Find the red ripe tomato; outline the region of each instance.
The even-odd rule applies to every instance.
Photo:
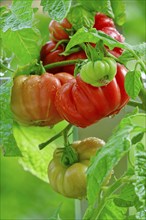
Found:
[[[64,50],[63,46],[59,45],[55,50],[52,50],[56,47],[56,43],[52,41],[50,41],[46,43],[42,48],[40,52],[40,58],[42,62],[43,60],[43,65],[52,64],[50,63],[59,62],[65,60],[65,56],[59,54],[64,51]],[[62,67],[54,67],[56,68],[49,69],[46,71],[53,73],[63,72],[62,71]]]
[[[122,43],[124,42],[125,38],[113,27],[105,27],[100,30],[102,31],[114,39]],[[117,47],[115,48],[111,51],[110,49],[109,51],[110,53],[117,57],[118,57],[122,54],[123,50],[124,49],[118,48]]]
[[[95,23],[93,27],[97,29],[98,30],[100,30],[105,27],[115,27],[113,20],[104,14],[103,14],[99,12],[99,14],[98,12],[95,16]]]
[[[125,39],[124,38],[116,29],[115,25],[112,19],[107,16],[106,15],[101,13],[97,13],[95,16],[95,23],[93,27],[94,27],[98,30],[102,31],[113,38],[114,39],[120,42],[124,42]],[[109,52],[115,56],[118,57],[122,54],[123,50],[124,49],[118,48],[114,48],[113,50],[109,50],[108,47],[106,47]]]
[[[60,22],[60,23],[54,20],[51,21],[49,25],[50,39],[54,41],[59,41],[63,39],[69,39],[69,34],[67,33],[67,29],[71,29],[72,27],[72,26],[66,18],[65,19],[64,18],[62,22]]]
[[[62,86],[57,92],[55,101],[56,107],[61,116],[69,122],[77,126],[82,127],[86,127],[94,123],[103,118],[111,115],[116,114],[124,107],[129,100],[129,98],[124,88],[124,83],[125,75],[127,71],[123,65],[117,64],[117,73],[115,77],[108,85],[100,87],[94,87],[82,81],[79,75]]]
[[[87,57],[84,51],[78,51],[80,52],[76,52],[67,56],[66,55],[66,60],[73,60],[82,59],[86,59]],[[73,75],[74,75],[74,73],[75,65],[67,65],[63,67],[63,71],[67,72]]]
[[[65,83],[73,78],[74,77],[67,73],[59,73],[55,75],[47,73],[45,73],[41,75],[21,75],[14,78],[14,82],[11,95],[11,108],[14,115],[14,118],[19,122],[28,125],[46,126],[47,125],[51,126],[57,123],[63,119],[58,112],[56,108],[54,103],[57,90]]]

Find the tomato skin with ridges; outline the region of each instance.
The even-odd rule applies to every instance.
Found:
[[[74,163],[71,165],[64,165],[61,161],[61,160],[63,153],[60,149],[56,149],[54,153],[53,158],[49,164],[48,169],[48,176],[51,187],[57,192],[67,197],[72,198],[76,198],[81,199],[86,197],[86,186],[87,188],[86,172],[88,168],[91,157],[95,155],[98,149],[99,149],[106,143],[102,140],[97,138],[91,137],[85,139],[81,141],[76,141],[72,143],[71,147],[75,150],[78,155],[78,161]]]
[[[14,83],[12,88],[11,99],[11,108],[14,115],[15,120],[25,125],[33,125],[44,126],[49,125],[49,126],[53,125],[57,123],[63,119],[57,111],[54,103],[57,90],[65,83],[69,80],[73,78],[70,74],[66,73],[59,73],[54,76],[53,74],[45,73],[39,76],[37,75],[21,75],[14,78]]]
[[[108,85],[100,87],[94,87],[91,85],[86,83],[81,80],[80,75],[77,75],[76,79],[72,80],[65,84],[58,90],[55,101],[56,107],[61,116],[72,124],[81,127],[86,127],[96,122],[105,117],[118,113],[122,107],[124,107],[129,100],[129,96],[125,93],[124,84],[125,75],[127,71],[123,65],[117,64],[117,73],[115,77]]]
[[[69,21],[66,18],[61,21],[63,22],[60,22],[60,23],[54,20],[51,21],[49,25],[49,31],[50,35],[49,35],[51,40],[56,41],[56,42],[64,39],[69,39],[69,35],[66,30],[69,29],[73,28],[72,27],[72,26]]]

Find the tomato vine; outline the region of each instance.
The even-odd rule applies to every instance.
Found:
[[[146,150],[144,144],[146,133],[145,125],[146,117],[146,99],[145,76],[146,72],[145,63],[145,42],[135,46],[127,43],[126,38],[120,33],[121,27],[126,21],[126,13],[124,1],[103,0],[93,1],[72,0],[66,1],[54,0],[41,0],[39,6],[43,8],[42,14],[47,19],[44,28],[48,31],[45,35],[38,23],[39,19],[37,10],[33,6],[34,0],[24,0],[23,4],[18,0],[13,0],[9,8],[5,5],[0,8],[1,13],[0,28],[2,47],[0,67],[2,80],[0,91],[1,117],[1,146],[5,156],[19,156],[24,167],[43,180],[50,183],[54,190],[68,197],[82,199],[86,199],[89,203],[82,219],[112,219],[115,214],[117,219],[135,219],[142,220],[145,216],[145,176]],[[73,134],[76,125],[81,130],[94,124],[106,117],[115,116],[127,105],[137,108],[121,120],[105,144],[103,140],[93,137],[89,137],[83,140],[74,141]],[[121,159],[129,154],[131,166],[117,180],[113,171]],[[136,211],[133,215],[127,214],[130,207],[134,207]],[[49,181],[46,171],[48,167]],[[115,177],[110,181],[111,175]]]

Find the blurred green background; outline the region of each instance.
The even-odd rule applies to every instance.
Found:
[[[3,157],[2,153],[1,151],[0,158],[0,181],[1,192],[0,209],[0,220],[23,220],[31,219],[38,220],[48,219],[52,216],[56,209],[61,204],[62,204],[60,213],[60,217],[64,220],[66,219],[71,220],[75,219],[74,214],[74,200],[65,198],[62,196],[54,192],[47,183],[45,183],[33,176],[29,173],[23,170],[23,169],[18,162],[18,158]],[[146,38],[146,26],[145,22],[146,2],[145,0],[126,0],[126,8],[127,20],[121,30],[125,37],[127,42],[134,45],[140,43],[144,42]],[[46,29],[49,22],[49,18],[43,15],[37,14],[37,16],[40,20],[38,26],[41,32],[44,37],[44,42],[48,40],[48,29]],[[4,4],[8,4],[8,1],[0,1]]]

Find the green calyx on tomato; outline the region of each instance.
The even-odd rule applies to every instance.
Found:
[[[78,160],[72,164],[70,165],[65,165],[62,161],[62,157],[63,153],[60,149],[56,149],[54,152],[53,158],[49,164],[48,169],[48,176],[50,183],[50,184],[55,191],[67,197],[72,198],[76,198],[81,199],[86,197],[87,176],[86,172],[88,168],[90,161],[91,157],[95,156],[97,150],[105,144],[103,140],[94,137],[90,137],[85,139],[81,141],[77,141],[73,142],[71,146],[78,156]]]
[[[90,61],[84,65],[83,66],[81,69],[80,74],[81,79],[85,82],[90,84],[93,86],[98,87],[106,85],[111,81],[112,81],[116,74],[117,70],[117,64],[115,60],[111,58],[105,57],[101,60],[98,60],[94,62]]]

